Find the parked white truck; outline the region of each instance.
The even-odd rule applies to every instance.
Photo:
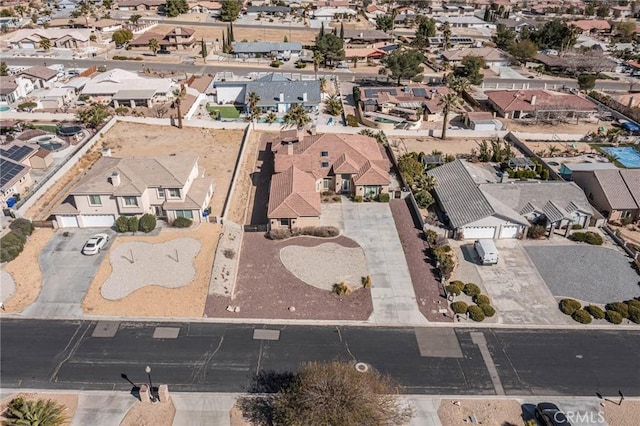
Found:
[[[486,265],[497,264],[499,256],[498,251],[492,239],[481,239],[474,242],[474,247],[480,258],[481,264]]]

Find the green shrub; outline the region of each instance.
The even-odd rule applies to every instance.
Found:
[[[22,235],[26,237],[31,235],[35,229],[33,225],[29,220],[23,218],[19,218],[10,223],[9,227],[14,233]]]
[[[278,68],[282,65],[282,62],[278,60],[273,60],[270,64],[271,67]]]
[[[174,221],[172,226],[178,228],[187,228],[191,226],[193,222],[191,219],[186,218],[182,217],[177,217]]]
[[[450,284],[445,287],[447,293],[452,294],[456,296],[458,296],[460,295],[462,291],[460,287],[455,286],[451,284]]]
[[[604,319],[605,315],[605,314],[604,310],[599,307],[595,305],[589,305],[584,308],[584,310],[588,312],[593,318],[598,319]]]
[[[492,317],[494,316],[496,312],[494,308],[489,304],[482,304],[478,305],[482,310],[485,316],[488,317]]]
[[[614,302],[606,305],[605,304],[605,309],[608,310],[617,312],[624,318],[628,318],[629,316],[629,307],[627,304],[620,302]]]
[[[461,293],[464,287],[464,282],[457,280],[455,280],[450,282],[450,285],[457,288],[458,290],[458,295]]]
[[[480,289],[476,284],[472,283],[466,283],[463,289],[463,292],[468,296],[473,297],[478,295],[482,293]]]
[[[139,230],[145,233],[148,233],[152,231],[156,228],[157,222],[156,217],[152,214],[147,213],[142,216],[139,221]]]
[[[297,228],[293,228],[292,232],[292,236],[304,235],[327,238],[331,238],[339,236],[340,232],[338,228],[331,226],[323,226],[313,227],[309,227]]]
[[[467,308],[467,313],[472,320],[476,322],[480,322],[484,320],[485,316],[484,312],[482,308],[476,305],[472,305]]]
[[[346,117],[346,121],[348,126],[353,127],[359,127],[359,124],[357,119],[355,115],[351,114],[348,114]]]
[[[610,310],[605,311],[605,319],[609,322],[613,324],[621,324],[623,319],[623,317],[618,312]]]
[[[575,311],[574,312],[571,316],[575,321],[583,324],[587,324],[591,323],[592,319],[591,315],[586,310],[582,309],[579,309]]]
[[[581,303],[573,299],[562,299],[559,303],[560,310],[565,314],[568,315],[572,315],[576,310],[581,309]]]
[[[350,295],[352,291],[350,287],[344,282],[342,282],[334,284],[333,289],[336,294],[340,296],[346,296]]]
[[[137,232],[139,227],[139,221],[137,217],[136,216],[132,216],[128,218],[128,225],[127,223],[128,231],[131,232]]]
[[[357,195],[353,197],[353,201],[359,203],[363,202],[363,197],[361,195]]]
[[[570,237],[573,241],[582,242],[592,245],[603,245],[603,240],[602,236],[598,233],[590,231],[585,232],[574,232]]]
[[[458,301],[451,303],[451,309],[457,314],[463,314],[467,312],[468,306],[464,301]]]
[[[291,231],[287,228],[275,228],[270,230],[269,230],[266,235],[268,239],[275,240],[281,240],[292,237]]]
[[[637,324],[640,324],[640,309],[630,308],[629,315],[629,320]]]
[[[640,309],[640,300],[635,299],[631,299],[624,302],[624,303],[628,305],[631,311],[631,308]]]
[[[0,249],[0,263],[9,262],[16,258],[22,251],[21,247],[16,246],[12,246],[8,247],[2,246]]]
[[[474,296],[473,297],[473,301],[478,305],[486,304],[490,304],[490,300],[489,297],[483,294],[479,294]]]
[[[377,200],[379,202],[389,202],[390,198],[390,195],[387,193],[380,193],[379,195],[378,193]]]
[[[123,233],[128,231],[128,217],[126,216],[119,216],[116,221],[115,223],[116,231],[120,233]]]
[[[541,225],[537,225],[533,224],[535,225],[530,226],[527,232],[527,234],[528,238],[535,239],[541,238],[545,236],[546,234],[546,227]]]
[[[579,224],[572,224],[571,227],[572,230],[578,230],[583,229],[583,226]]]

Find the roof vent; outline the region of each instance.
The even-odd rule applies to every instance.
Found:
[[[117,171],[113,171],[110,177],[111,184],[116,187],[120,185],[121,181],[120,173]]]

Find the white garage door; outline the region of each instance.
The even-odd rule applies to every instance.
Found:
[[[83,215],[82,218],[83,227],[110,227],[114,225],[115,219],[113,215]]]
[[[36,49],[36,47],[34,43],[24,42],[22,43],[21,44],[21,48],[24,49]]]
[[[77,216],[61,216],[57,215],[56,219],[60,228],[77,228],[78,226]]]
[[[517,238],[519,229],[519,226],[512,226],[506,225],[508,226],[502,226],[500,233],[500,238],[503,239],[510,239]]]
[[[492,227],[465,227],[463,231],[463,235],[465,239],[493,239],[495,234],[496,228],[491,226]]]

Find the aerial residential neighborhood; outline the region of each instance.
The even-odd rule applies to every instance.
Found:
[[[640,411],[640,15],[637,0],[522,1],[518,0],[301,0],[103,0],[11,1],[0,4],[0,422],[13,425],[429,425],[635,425]]]

